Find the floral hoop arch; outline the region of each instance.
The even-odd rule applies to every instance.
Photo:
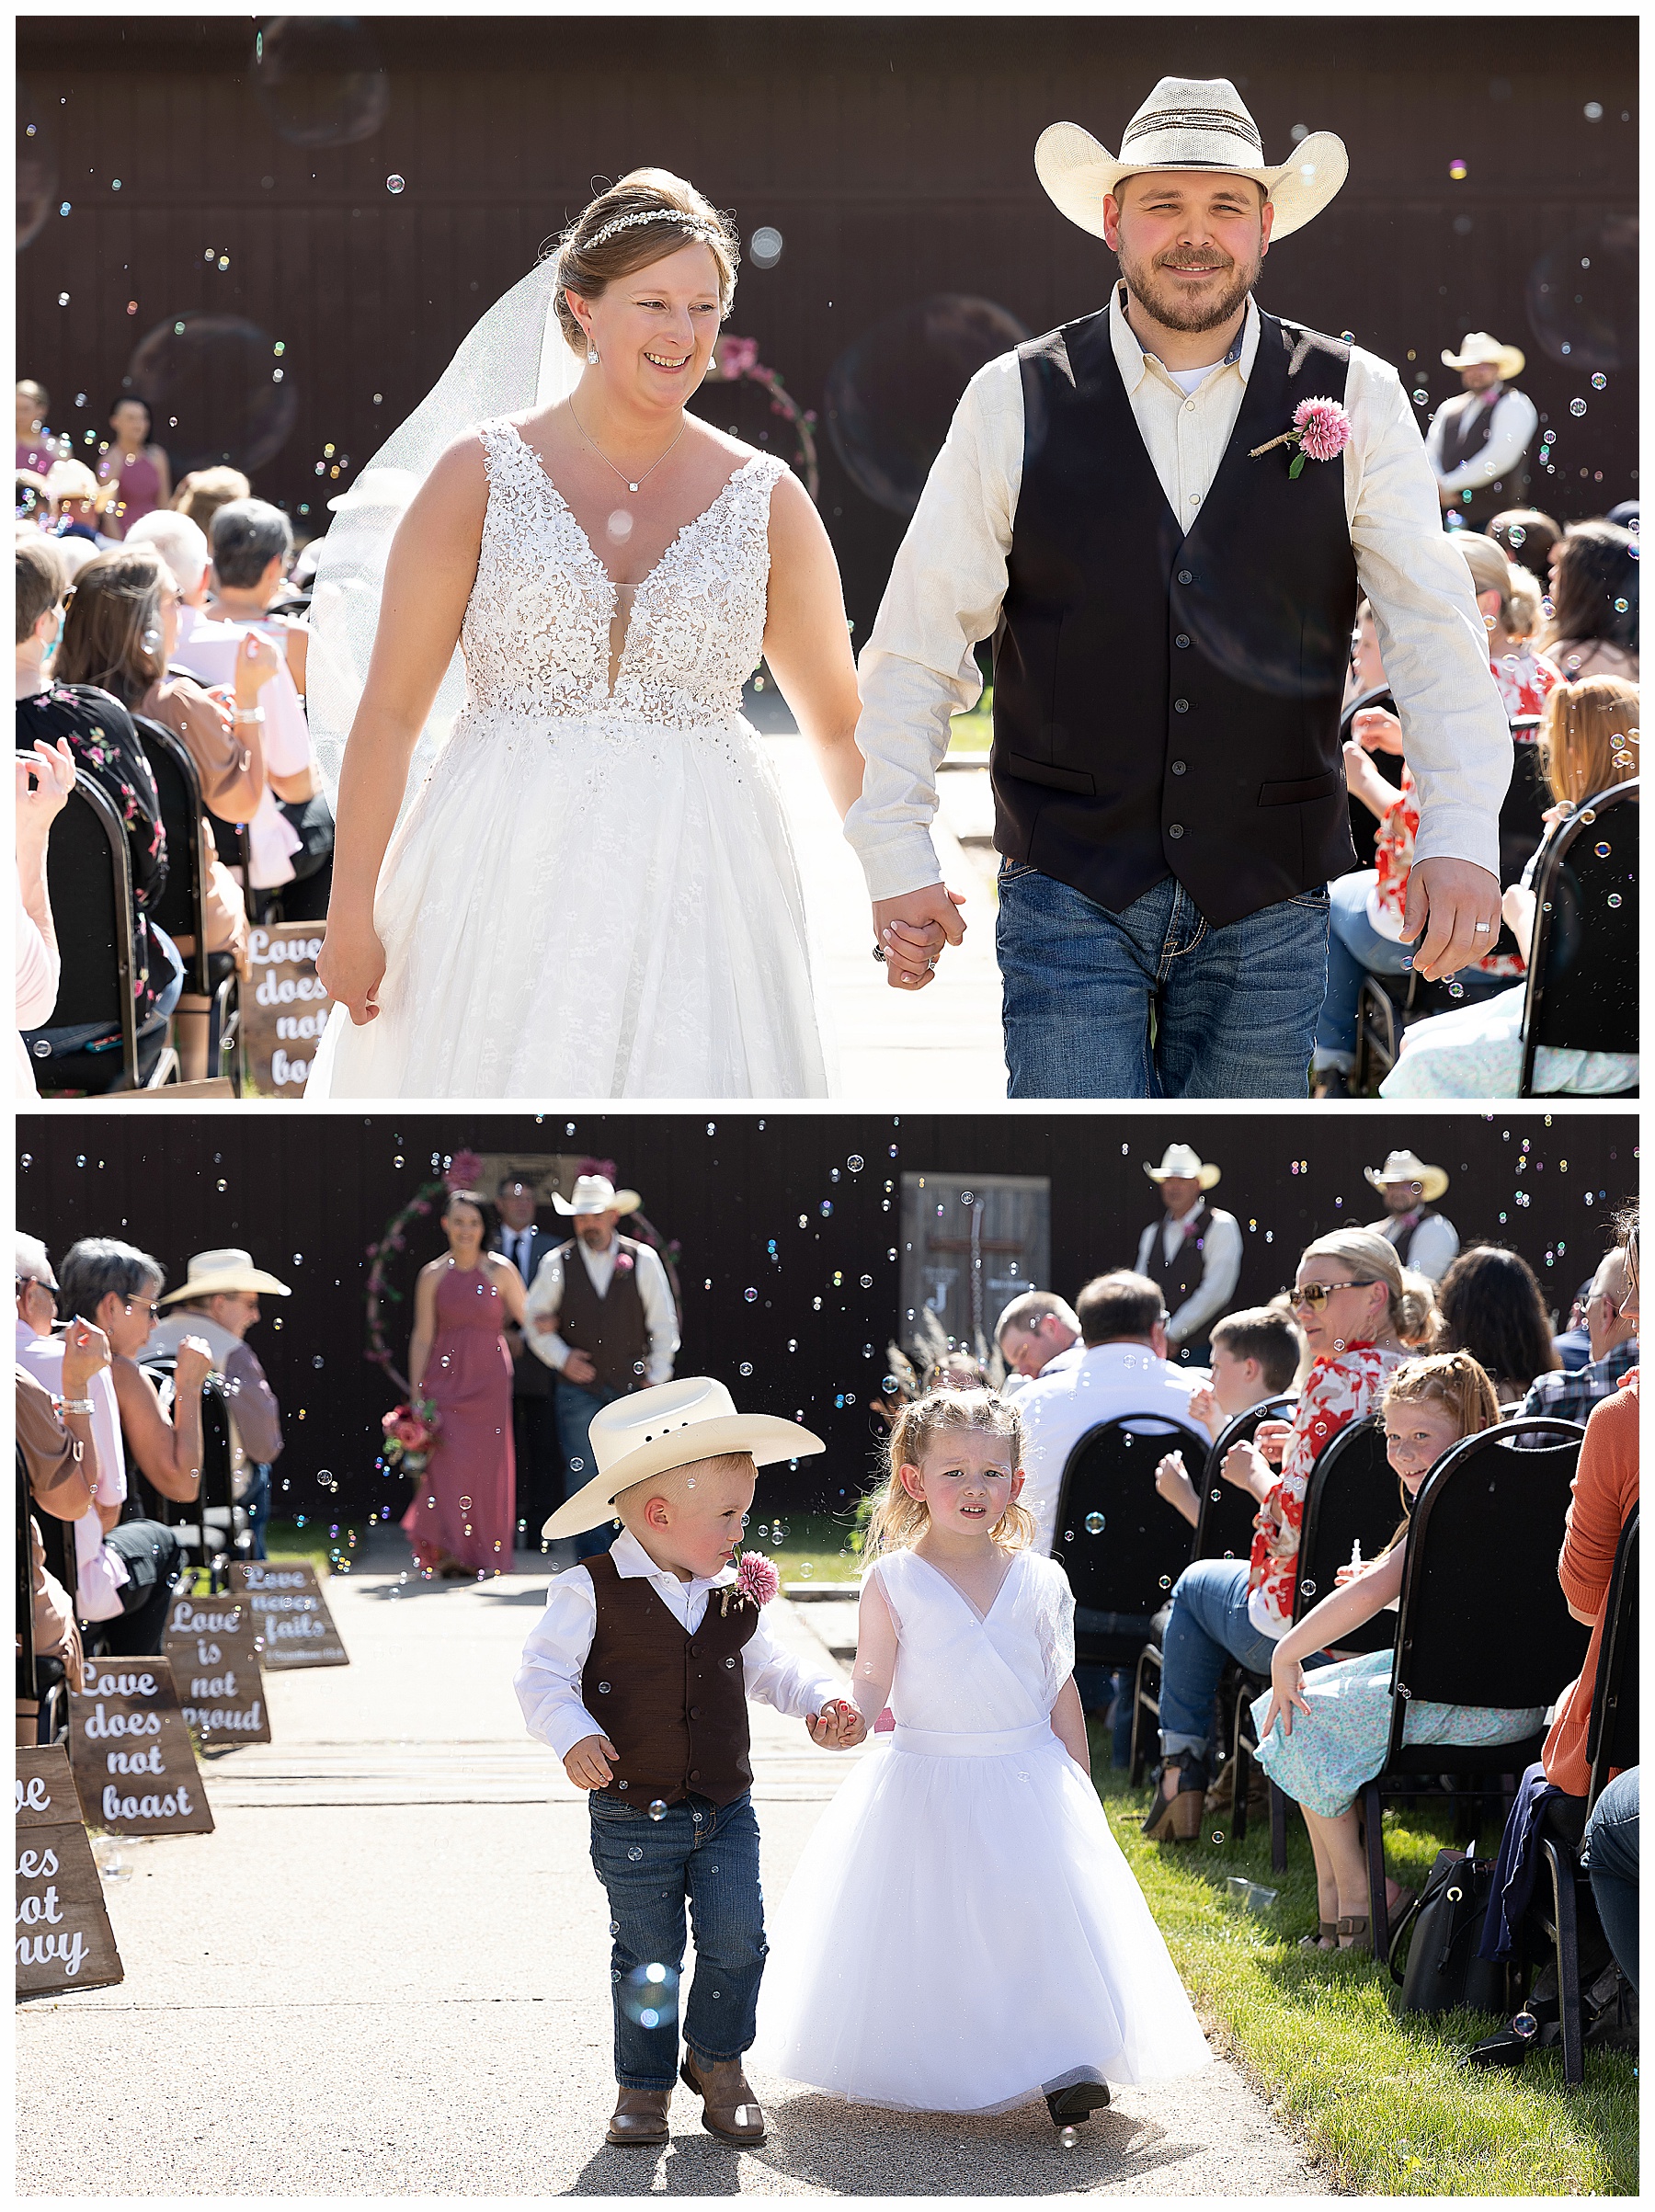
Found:
[[[798,447],[794,462],[814,505],[819,502],[820,481],[815,433],[816,410],[802,408],[785,388],[778,371],[759,363],[758,340],[726,334],[718,337],[705,382],[749,382],[768,393],[771,413],[790,423]]]

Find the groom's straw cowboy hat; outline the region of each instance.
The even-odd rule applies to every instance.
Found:
[[[1466,335],[1460,352],[1456,355],[1445,349],[1441,354],[1443,364],[1457,372],[1472,366],[1493,366],[1501,382],[1509,382],[1522,372],[1525,364],[1525,356],[1520,348],[1501,342],[1487,332],[1476,331]]]
[[[1450,1178],[1441,1167],[1423,1163],[1415,1153],[1406,1150],[1391,1151],[1381,1169],[1366,1168],[1364,1171],[1365,1180],[1378,1191],[1390,1183],[1419,1184],[1422,1200],[1429,1203],[1445,1192]]]
[[[200,1252],[189,1259],[186,1283],[156,1302],[159,1306],[184,1300],[205,1298],[219,1294],[260,1294],[285,1296],[291,1294],[289,1286],[254,1265],[250,1252],[237,1248],[224,1248]]]
[[[622,1215],[636,1212],[642,1204],[640,1192],[630,1189],[617,1190],[606,1176],[588,1174],[577,1178],[570,1199],[566,1201],[559,1194],[554,1192],[553,1203],[557,1213],[564,1215],[596,1215],[613,1210]]]
[[[1170,1178],[1196,1180],[1201,1190],[1208,1191],[1221,1180],[1221,1170],[1215,1165],[1202,1161],[1197,1152],[1188,1145],[1174,1143],[1168,1146],[1158,1168],[1144,1163],[1144,1172],[1158,1186]]]
[[[1051,124],[1036,142],[1035,166],[1041,182],[1060,211],[1080,227],[1101,237],[1104,234],[1103,201],[1125,177],[1148,171],[1211,170],[1248,177],[1259,183],[1274,207],[1272,243],[1304,226],[1330,202],[1347,177],[1348,160],[1343,142],[1329,131],[1305,136],[1287,162],[1273,165],[1263,162],[1261,135],[1234,86],[1227,80],[1188,80],[1165,76],[1131,120],[1123,134],[1119,156],[1112,154],[1085,129],[1067,121]]]
[[[760,1466],[824,1452],[826,1442],[796,1423],[773,1416],[738,1413],[725,1385],[713,1377],[686,1377],[625,1396],[600,1409],[592,1419],[588,1435],[599,1473],[545,1522],[541,1534],[549,1540],[576,1535],[600,1526],[611,1516],[615,1499],[627,1488],[699,1460],[728,1454],[748,1454]]]

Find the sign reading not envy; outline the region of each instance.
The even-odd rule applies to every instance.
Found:
[[[67,1753],[61,1742],[18,1750],[16,1754],[16,1990],[19,1997],[120,1983],[124,1975],[104,1903],[102,1886],[85,1826]]]
[[[87,1659],[82,1689],[70,1697],[70,1755],[81,1805],[90,1824],[120,1835],[142,1835],[211,1832],[214,1827],[188,1729],[177,1698],[171,1668],[166,1658]]]
[[[262,1647],[262,1665],[266,1670],[349,1664],[348,1657],[329,1613],[314,1568],[307,1562],[232,1562],[229,1571],[232,1592],[247,1600]]]
[[[180,1588],[172,1603],[164,1639],[164,1650],[173,1669],[186,1722],[203,1742],[217,1748],[237,1742],[269,1742],[271,1737],[259,1657],[259,1640],[248,1602],[222,1597],[200,1598]]]

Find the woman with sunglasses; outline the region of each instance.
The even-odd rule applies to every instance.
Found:
[[[1162,1640],[1161,1759],[1156,1799],[1142,1827],[1155,1840],[1193,1841],[1200,1830],[1211,1778],[1208,1747],[1213,1704],[1227,1659],[1268,1677],[1276,1643],[1291,1627],[1300,1522],[1309,1474],[1323,1449],[1349,1422],[1378,1411],[1386,1380],[1431,1322],[1433,1295],[1428,1280],[1405,1271],[1389,1240],[1371,1230],[1353,1226],[1314,1240],[1303,1252],[1289,1297],[1311,1361],[1292,1420],[1261,1422],[1251,1443],[1234,1446],[1222,1464],[1222,1477],[1251,1491],[1259,1505],[1250,1560],[1212,1559],[1194,1562],[1178,1579]],[[1304,1663],[1326,1663],[1320,1653]]]

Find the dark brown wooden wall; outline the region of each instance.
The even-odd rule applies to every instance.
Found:
[[[254,1342],[282,1403],[287,1437],[277,1508],[356,1518],[406,1493],[371,1472],[390,1387],[364,1359],[366,1252],[429,1174],[432,1153],[589,1154],[614,1162],[664,1238],[678,1241],[685,1315],[679,1373],[717,1373],[754,1408],[804,1418],[830,1442],[828,1457],[772,1477],[776,1500],[797,1510],[855,1494],[873,1468],[867,1399],[876,1388],[897,1314],[901,1174],[1032,1175],[1050,1178],[1052,1284],[1071,1296],[1092,1273],[1133,1262],[1139,1233],[1158,1209],[1142,1168],[1177,1136],[1222,1167],[1216,1201],[1238,1214],[1246,1236],[1238,1305],[1274,1294],[1311,1235],[1382,1211],[1361,1169],[1410,1145],[1453,1177],[1443,1205],[1466,1239],[1507,1242],[1528,1258],[1560,1313],[1611,1241],[1607,1218],[1637,1188],[1636,1120],[1617,1113],[1432,1117],[1388,1112],[1318,1117],[1311,1134],[1284,1115],[1052,1116],[682,1115],[542,1116],[485,1113],[316,1118],[275,1108],[220,1115],[24,1117],[19,1123],[18,1225],[59,1255],[79,1236],[112,1234],[155,1254],[176,1286],[193,1250],[239,1244],[293,1287],[290,1300],[268,1300]],[[413,1232],[396,1280],[410,1294],[416,1268],[442,1247],[430,1223]],[[394,1358],[405,1361],[407,1304],[390,1309]],[[316,1488],[324,1468],[340,1480],[337,1500]]]
[[[355,473],[428,386],[478,313],[521,274],[599,180],[652,161],[688,174],[750,232],[770,222],[787,241],[777,268],[743,273],[731,328],[754,336],[802,404],[820,407],[833,361],[883,316],[940,291],[987,297],[1034,331],[1100,303],[1113,262],[1051,207],[1032,174],[1033,142],[1052,119],[1081,120],[1109,146],[1161,74],[1230,74],[1245,92],[1272,159],[1286,159],[1295,123],[1337,131],[1352,152],[1351,181],[1325,214],[1268,258],[1261,299],[1423,372],[1432,405],[1458,385],[1437,357],[1476,326],[1524,344],[1532,364],[1524,381],[1560,443],[1541,502],[1571,518],[1635,494],[1636,21],[1559,14],[1556,18],[505,18],[365,17],[389,80],[386,119],[364,143],[310,151],[282,143],[255,92],[250,52],[258,18],[22,18],[18,70],[56,170],[51,215],[20,257],[18,370],[48,383],[54,428],[98,428],[140,336],[184,310],[224,309],[281,341],[294,424],[257,486],[295,511],[319,493],[314,465],[330,443]],[[1604,390],[1535,340],[1524,285],[1539,256],[1579,233],[1580,314],[1615,325],[1619,358]],[[824,437],[823,506],[838,545],[860,634],[872,616],[903,521],[856,489]]]

